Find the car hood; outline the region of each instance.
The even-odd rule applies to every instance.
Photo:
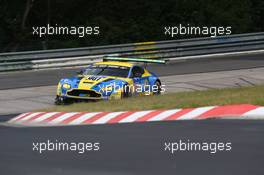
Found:
[[[88,75],[86,76],[82,76],[74,77],[70,78],[62,79],[60,83],[62,84],[66,83],[71,85],[71,88],[85,89],[89,89],[98,90],[103,87],[108,86],[112,84],[121,85],[121,84],[125,84],[130,80],[126,78],[107,76],[100,76]]]

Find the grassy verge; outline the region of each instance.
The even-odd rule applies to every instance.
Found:
[[[63,111],[67,112],[74,111],[90,111],[88,112],[97,111],[115,111],[138,110],[161,109],[186,108],[216,105],[239,104],[245,104],[264,105],[264,84],[263,86],[247,87],[238,88],[218,89],[203,91],[187,92],[173,93],[157,96],[134,97],[128,99],[108,101],[104,101],[85,103],[78,103],[70,105],[62,106],[58,106],[45,109],[42,111]]]

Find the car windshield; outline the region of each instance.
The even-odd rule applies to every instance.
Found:
[[[95,65],[91,66],[86,69],[85,70],[83,74],[86,75],[96,75],[109,76],[124,77],[124,78],[128,77],[129,69],[129,67],[117,66],[102,65],[94,66]]]

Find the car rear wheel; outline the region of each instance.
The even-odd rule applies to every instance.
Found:
[[[161,93],[161,82],[160,81],[156,81],[154,85],[155,86],[154,90],[155,88],[155,92],[152,93],[155,95],[160,95]],[[156,87],[157,87],[157,88],[156,89]]]
[[[132,96],[132,94],[131,94],[129,86],[126,85],[123,87],[122,98],[127,98]]]

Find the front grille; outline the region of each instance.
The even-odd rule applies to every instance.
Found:
[[[98,93],[94,91],[88,90],[82,90],[74,89],[74,90],[67,92],[67,95],[71,96],[82,97],[101,97],[101,94]]]

